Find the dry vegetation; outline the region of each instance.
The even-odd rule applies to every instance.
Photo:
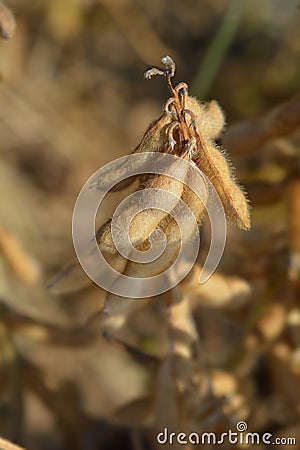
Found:
[[[300,170],[299,27],[300,11],[295,1],[230,1],[224,0],[172,1],[172,9],[168,0],[98,0],[33,1],[9,0],[8,5],[14,12],[17,25],[15,32],[12,16],[0,6],[0,111],[0,437],[0,448],[15,449],[3,438],[32,450],[158,449],[155,434],[166,426],[175,431],[220,432],[235,428],[236,421],[246,420],[250,431],[296,438],[300,443],[300,313],[299,309],[300,235]],[[220,140],[232,157],[238,178],[247,190],[251,204],[252,229],[246,232],[230,226],[225,254],[217,271],[206,284],[198,285],[198,267],[172,292],[151,300],[118,300],[91,285],[70,294],[54,295],[47,287],[49,280],[74,255],[71,237],[72,209],[81,186],[97,168],[116,157],[130,153],[151,121],[159,116],[169,93],[162,79],[146,82],[141,74],[166,54],[170,54],[176,59],[178,71],[177,81],[189,81],[193,95],[217,99],[226,113],[228,128]],[[102,223],[108,219],[112,203],[118,203],[118,194],[112,194],[100,216]],[[209,232],[203,224],[203,241],[207,246]],[[223,44],[232,40],[227,51]],[[108,314],[103,314],[105,300]]]

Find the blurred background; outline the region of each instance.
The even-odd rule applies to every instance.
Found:
[[[179,288],[189,307],[200,341],[200,357],[191,356],[189,371],[198,377],[196,404],[187,408],[181,431],[189,430],[221,432],[233,428],[238,420],[246,420],[250,431],[297,438],[300,443],[300,347],[299,277],[300,257],[300,184],[299,166],[300,124],[299,77],[300,39],[300,3],[294,0],[89,0],[7,0],[6,4],[13,12],[17,26],[12,38],[0,41],[0,435],[31,450],[157,449],[156,436],[171,420],[176,403],[169,389],[177,376],[163,372],[169,341],[165,307],[160,298],[112,314],[108,337],[106,322],[101,319],[91,326],[89,320],[103,309],[105,293],[93,286],[68,295],[53,295],[47,287],[49,280],[74,255],[71,232],[72,211],[79,191],[89,176],[106,162],[130,152],[138,143],[148,125],[159,116],[169,95],[164,79],[145,80],[142,75],[147,68],[160,64],[161,56],[171,55],[177,63],[176,82],[186,81],[192,94],[201,100],[217,99],[226,114],[227,130],[220,139],[232,158],[237,177],[249,194],[252,211],[252,229],[248,233],[229,226],[228,240],[221,266],[208,283],[199,287],[193,274]]]

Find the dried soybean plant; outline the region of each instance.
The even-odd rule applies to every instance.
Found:
[[[235,180],[231,166],[225,153],[215,142],[224,127],[224,118],[222,110],[215,100],[204,105],[188,95],[188,86],[183,82],[174,87],[171,81],[175,73],[175,62],[168,56],[161,59],[164,69],[152,68],[145,73],[146,79],[158,74],[166,77],[171,96],[165,104],[162,116],[153,122],[146,131],[139,145],[133,150],[133,154],[152,152],[159,154],[171,154],[177,157],[178,162],[174,161],[175,173],[186,170],[182,175],[184,183],[164,174],[144,174],[130,177],[114,186],[113,191],[119,191],[133,187],[134,191],[158,189],[173,194],[175,198],[173,209],[180,198],[190,209],[196,218],[199,227],[204,217],[206,197],[199,199],[189,186],[190,170],[182,169],[181,160],[186,160],[193,166],[197,166],[213,185],[222,203],[226,216],[230,222],[245,230],[250,229],[249,205],[244,193]],[[200,417],[207,416],[206,406],[201,412],[199,406],[205,397],[205,405],[217,406],[217,401],[211,391],[210,386],[203,377],[199,339],[191,310],[190,300],[179,285],[170,291],[159,296],[166,315],[168,348],[159,365],[155,404],[155,427],[167,426],[174,431],[187,428],[200,430],[203,423]],[[164,232],[167,244],[165,254],[159,262],[142,264],[130,261],[119,254],[112,235],[112,219],[108,220],[96,233],[97,243],[100,250],[110,264],[118,271],[128,276],[147,277],[159,274],[172,264],[180,248],[181,235],[171,213],[167,213],[159,209],[149,208],[140,212],[132,218],[129,231],[131,243],[137,250],[144,251],[150,247],[153,230],[158,229]],[[86,286],[87,280],[78,263],[73,262],[61,271],[51,284],[52,289],[58,293],[69,293],[81,286]],[[124,320],[130,313],[145,304],[139,300],[121,298],[108,292],[105,295],[105,312],[122,315]],[[117,170],[121,173],[109,170],[100,178],[93,181],[93,188],[102,189],[114,177],[118,180],[118,175],[126,173],[127,168],[121,165]],[[130,206],[123,214],[133,216]],[[189,282],[197,284],[196,278],[192,276]],[[109,321],[103,321],[104,328]],[[189,234],[196,233],[193,228]],[[192,272],[197,274],[197,267]],[[82,279],[82,284],[77,280]]]
[[[250,431],[267,431],[275,423],[277,431],[297,435],[299,376],[299,283],[286,263],[286,250],[282,252],[282,238],[278,239],[278,222],[284,220],[281,210],[276,212],[276,220],[270,219],[268,207],[272,208],[286,193],[288,242],[286,246],[294,269],[299,257],[299,140],[299,96],[278,107],[260,119],[232,127],[223,140],[235,154],[251,154],[240,160],[240,170],[256,212],[262,205],[264,222],[250,234],[245,234],[242,242],[237,238],[238,252],[234,258],[238,260],[231,273],[239,274],[241,278],[216,273],[205,285],[198,285],[199,265],[195,266],[190,276],[174,289],[158,298],[159,311],[155,313],[140,300],[127,300],[99,290],[105,299],[108,316],[101,324],[113,345],[120,346],[150,370],[155,365],[156,384],[148,398],[140,398],[115,410],[110,418],[112,422],[136,428],[149,423],[160,431],[165,427],[172,431],[224,431],[241,419],[248,421]],[[165,107],[163,115],[150,126],[135,152],[168,152],[200,166],[216,187],[228,218],[245,229],[249,224],[248,204],[234,180],[223,152],[214,143],[224,124],[223,114],[216,103],[202,104],[189,97],[185,84],[174,88],[170,82],[176,68],[168,58],[165,69],[150,69],[146,76],[158,74],[166,77],[172,94]],[[130,238],[139,249],[147,249],[149,233],[156,227],[164,230],[168,238],[168,257],[171,264],[178,244],[171,217],[162,215],[160,211],[146,211],[134,220]],[[158,186],[175,193],[187,203],[201,222],[205,205],[198,201],[187,186],[170,180],[165,176],[142,175],[116,186],[115,190],[128,189],[130,182],[135,190]],[[98,245],[125,274],[138,273],[139,265],[122,259],[115,248],[110,233],[110,220],[97,233]],[[148,319],[159,322],[149,328],[157,340],[155,356],[147,354],[147,349],[138,340]],[[74,264],[57,279],[57,288],[70,291],[72,282],[82,275],[80,267]],[[285,168],[279,184],[261,175],[262,171],[252,171],[253,162],[267,174],[275,163]],[[128,345],[128,335],[116,328],[124,323],[130,314],[130,319],[123,328],[137,334]],[[94,186],[99,189],[114,173],[110,172]],[[234,330],[230,336],[223,324],[227,320]],[[260,391],[262,381],[258,382],[257,370],[267,386]],[[167,336],[163,339],[159,328],[163,328]],[[285,418],[287,404],[290,411]],[[199,343],[198,331],[203,339]],[[155,441],[151,435],[151,445]]]
[[[213,185],[222,203],[226,216],[230,222],[245,230],[250,229],[249,206],[243,190],[238,186],[226,154],[215,142],[224,127],[224,115],[216,100],[204,105],[188,95],[188,87],[184,82],[173,87],[171,80],[175,73],[175,64],[171,57],[167,56],[162,58],[164,69],[152,68],[145,73],[146,79],[156,75],[165,76],[172,95],[165,104],[163,115],[149,126],[138,146],[133,150],[132,154],[137,154],[153,152],[159,154],[170,154],[179,158],[174,163],[174,171],[184,179],[184,183],[164,174],[154,175],[150,173],[128,178],[114,186],[113,191],[120,191],[133,185],[135,191],[160,189],[174,195],[175,199],[173,203],[173,209],[180,199],[189,207],[200,225],[204,217],[205,209],[205,196],[200,200],[188,185],[190,173],[179,161],[184,160],[198,167]],[[163,231],[166,237],[167,245],[166,252],[159,264],[139,264],[129,261],[118,253],[112,234],[112,219],[108,220],[96,233],[97,242],[100,250],[111,265],[124,275],[149,276],[157,275],[173,262],[179,250],[181,236],[172,215],[158,209],[148,208],[135,215],[131,220],[129,232],[130,241],[137,250],[146,251],[152,243],[150,237],[156,228]],[[56,293],[66,293],[77,289],[81,282],[83,287],[88,284],[88,280],[77,262],[73,262],[60,272],[50,285]],[[92,187],[103,190],[111,179],[119,176],[114,165],[113,170],[106,171],[100,178],[93,182]],[[126,167],[121,166],[118,170],[126,179]],[[132,217],[133,213],[129,207],[123,214]],[[186,231],[192,235],[197,230],[191,229]],[[145,159],[145,166],[149,160]]]
[[[63,434],[70,428],[70,417],[76,416],[70,432],[77,439],[88,416],[136,429],[149,424],[160,431],[166,426],[173,430],[225,431],[238,420],[247,420],[250,431],[261,432],[274,429],[282,434],[299,436],[299,281],[289,275],[288,255],[294,272],[299,271],[299,129],[300,105],[298,96],[257,119],[230,127],[222,140],[230,154],[241,156],[238,168],[239,178],[247,188],[252,205],[252,233],[241,233],[231,228],[222,268],[206,284],[198,285],[200,267],[197,263],[189,277],[171,291],[154,299],[139,300],[121,299],[96,287],[61,299],[60,308],[52,313],[50,309],[55,299],[33,282],[34,268],[16,241],[4,232],[0,238],[3,266],[11,269],[12,289],[5,296],[11,306],[2,313],[2,321],[16,341],[14,352],[22,355],[21,373],[25,380],[24,390],[30,389],[52,406],[51,413],[62,425]],[[174,88],[170,86],[172,97],[167,104],[163,115],[150,126],[135,152],[142,154],[151,151],[160,154],[168,152],[200,166],[219,189],[227,214],[235,224],[237,215],[235,209],[238,205],[231,176],[223,152],[214,142],[223,125],[223,115],[216,103],[199,104],[188,96],[185,85]],[[178,232],[170,216],[158,210],[149,210],[134,218],[130,232],[131,241],[142,250],[147,250],[149,233],[156,228],[164,230],[169,240],[164,262],[171,264],[178,247]],[[166,176],[141,175],[115,186],[117,196],[128,188],[142,191],[149,187],[159,187],[170,191],[190,205],[201,224],[205,205],[198,201],[188,186],[189,173],[185,173],[187,184],[177,183]],[[140,275],[141,266],[119,256],[111,238],[110,221],[101,227],[97,234],[98,242],[108,260],[123,273]],[[147,389],[141,390],[109,408],[102,398],[102,391],[108,392],[108,406],[124,388],[126,365],[133,363],[148,374]],[[57,291],[75,290],[90,282],[76,263],[57,280]],[[95,304],[100,313],[92,324],[97,326],[64,330],[50,327],[49,323],[62,324],[62,316],[80,316],[80,325],[93,314]],[[67,375],[56,373],[55,368],[65,365],[84,403],[79,404],[71,399],[63,386]],[[42,319],[40,323],[29,314],[24,316],[18,305],[26,306],[35,294]],[[14,374],[19,368],[10,356],[10,342],[3,330],[1,340],[8,349],[4,365]],[[109,373],[110,364],[106,364],[105,351],[113,354],[113,350],[119,351],[115,357],[125,372]],[[1,379],[1,394],[7,398],[8,389],[16,391],[14,376],[6,376],[6,370]],[[175,67],[168,65],[164,70],[151,70],[149,75],[162,74],[170,84]],[[78,358],[77,350],[88,349],[96,339],[97,351],[89,353],[90,361]],[[108,388],[99,371],[89,374],[98,365],[109,374],[114,388]],[[118,174],[110,171],[94,187],[99,188]],[[16,423],[19,414],[13,397],[11,402],[18,412],[12,416],[4,413],[10,423]],[[57,380],[57,390],[47,387],[48,373]],[[226,196],[231,194],[234,201],[233,214]],[[282,226],[285,219],[282,206],[287,206],[287,226]],[[101,338],[102,331],[109,339],[108,343]],[[19,279],[21,296],[15,289]],[[151,267],[159,273],[163,266]],[[103,302],[109,314],[103,314]],[[156,440],[151,436],[151,449]],[[82,376],[75,379],[80,368]],[[45,357],[39,359],[39,350]],[[137,384],[130,379],[129,386]],[[13,295],[19,300],[12,303]],[[69,360],[72,354],[75,364]]]

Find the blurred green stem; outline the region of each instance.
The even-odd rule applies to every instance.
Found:
[[[221,24],[204,57],[201,65],[193,81],[191,88],[191,94],[196,96],[199,98],[205,98],[208,93],[217,74],[225,54],[231,43],[243,16],[245,0],[232,0]]]

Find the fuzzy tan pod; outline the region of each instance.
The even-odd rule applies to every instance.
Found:
[[[172,58],[166,57],[161,60],[167,69],[151,69],[145,74],[148,78],[154,75],[165,75],[172,95],[165,104],[163,114],[151,123],[141,140],[132,153],[144,156],[136,176],[131,176],[134,159],[128,159],[124,164],[120,161],[101,173],[101,177],[92,183],[94,189],[120,191],[130,186],[134,188],[134,192],[141,194],[138,201],[146,205],[149,191],[157,195],[161,208],[148,206],[136,214],[136,201],[131,200],[121,212],[112,214],[112,218],[102,225],[96,233],[98,247],[108,262],[113,260],[118,267],[118,273],[133,277],[144,278],[161,274],[171,266],[181,249],[182,233],[185,239],[193,237],[202,221],[211,195],[208,188],[209,182],[213,185],[221,201],[227,218],[234,224],[243,229],[250,229],[249,207],[245,194],[236,182],[226,154],[214,143],[224,128],[224,114],[216,101],[202,104],[188,95],[188,87],[183,82],[174,88],[170,80],[176,70]],[[141,264],[130,260],[130,254],[124,259],[118,251],[119,243],[125,238],[121,232],[113,235],[112,226],[116,218],[122,224],[131,222],[127,231],[131,247],[141,252],[147,251],[150,245],[152,233],[158,230],[164,233],[167,243],[163,256],[158,260]],[[161,173],[153,172],[147,156],[154,153],[174,155],[175,157]],[[196,165],[206,178],[199,198],[190,186],[194,185],[193,172]],[[195,219],[194,224],[187,218],[181,205],[183,203],[191,210]],[[179,208],[183,230],[179,228],[172,214]],[[163,194],[172,195],[173,203],[165,204],[168,196]],[[71,280],[72,265],[65,270]],[[118,180],[113,188],[110,188],[112,179]],[[63,284],[58,276],[59,284]],[[87,283],[85,277],[83,284]]]
[[[218,138],[223,129],[225,121],[223,113],[217,102],[213,101],[206,104],[201,104],[194,98],[188,96],[185,101],[186,108],[191,111],[196,123],[195,133],[196,143],[196,148],[194,151],[193,160],[202,172],[207,176],[214,186],[222,202],[226,216],[230,222],[245,230],[250,229],[250,221],[249,204],[243,190],[238,184],[234,176],[232,166],[225,152],[215,144],[214,140]]]

